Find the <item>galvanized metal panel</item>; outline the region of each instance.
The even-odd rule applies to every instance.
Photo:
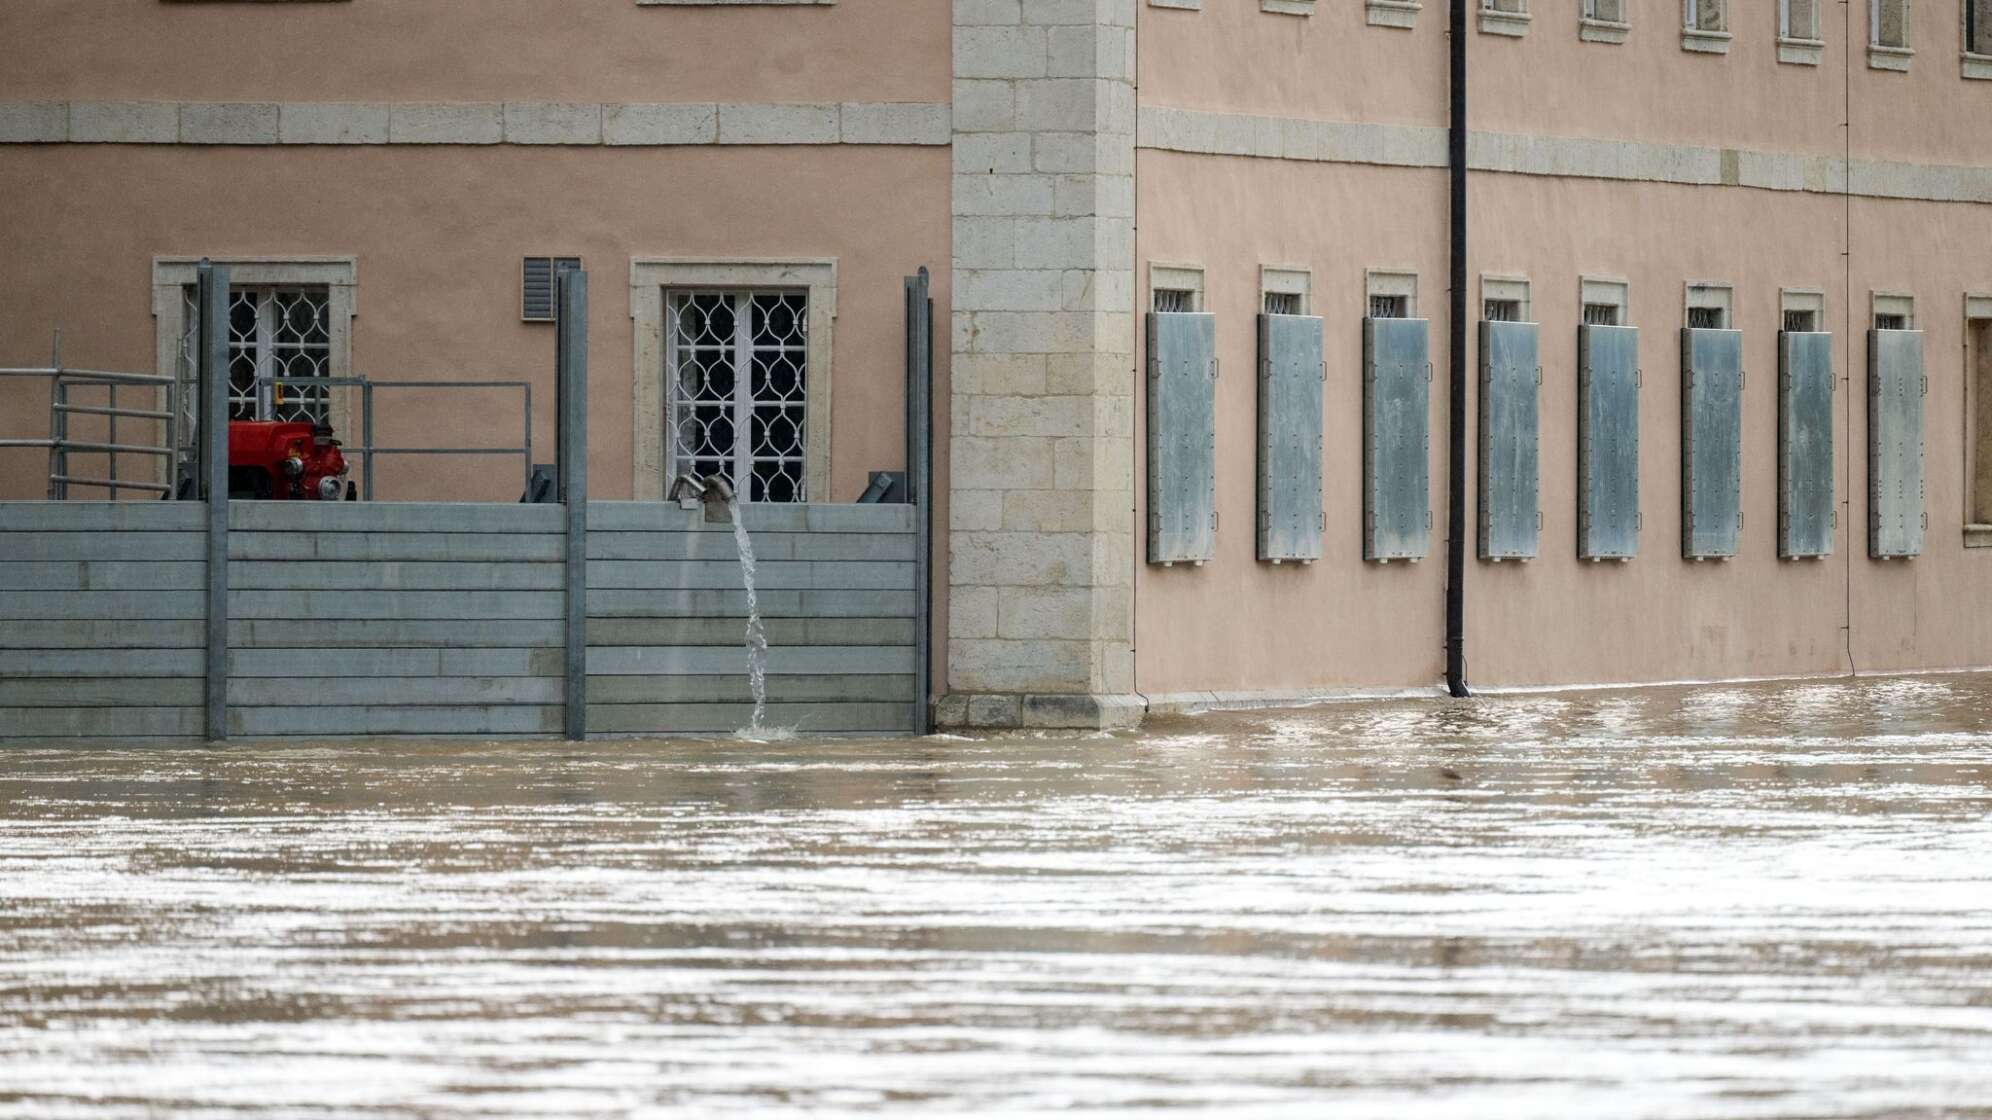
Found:
[[[1539,392],[1538,327],[1532,322],[1484,321],[1480,324],[1479,449],[1479,554],[1484,559],[1532,559],[1538,554],[1539,520]]]
[[[639,675],[703,675],[746,672],[746,652],[740,644],[702,647],[652,647],[630,646],[596,647],[591,651],[591,673],[600,676]],[[908,674],[914,671],[914,647],[910,646],[863,646],[771,647],[766,670],[770,677],[795,674]]]
[[[499,503],[334,503],[267,501],[229,503],[228,527],[231,531],[296,532],[362,532],[560,534],[564,525],[560,506]]]
[[[1150,313],[1148,317],[1148,563],[1205,562],[1214,555],[1215,517],[1215,464],[1214,441],[1216,360],[1214,315],[1199,313]]]
[[[205,563],[198,561],[76,561],[0,561],[0,590],[106,591],[111,590],[203,590],[206,586]]]
[[[0,530],[0,562],[118,561],[174,562],[203,561],[206,555],[205,533],[179,532],[73,532]]]
[[[0,533],[116,532],[121,533],[181,532],[203,533],[206,527],[206,502],[191,502],[0,501]]]
[[[204,706],[186,707],[134,707],[0,708],[0,739],[113,738],[200,738],[206,727]]]
[[[557,563],[424,562],[420,561],[235,561],[231,561],[230,585],[239,590],[319,590],[558,591],[564,587],[564,565]]]
[[[418,533],[414,532],[234,532],[230,534],[230,560],[413,562],[557,562],[564,559],[563,534]]]
[[[229,714],[229,731],[233,734],[255,737],[305,736],[322,737],[396,735],[446,735],[479,736],[499,734],[556,735],[562,730],[562,705],[475,705],[467,706],[315,706],[231,707]]]
[[[1737,553],[1741,521],[1741,332],[1730,330],[1684,328],[1682,336],[1683,378],[1683,556],[1690,559],[1727,558]]]
[[[1639,396],[1638,329],[1633,327],[1580,325],[1578,498],[1578,554],[1583,559],[1627,559],[1636,555],[1639,524]]]
[[[558,676],[565,672],[560,648],[454,648],[432,647],[390,648],[346,648],[330,656],[318,647],[238,647],[230,650],[230,679],[260,677],[297,679],[299,663],[311,662],[313,679],[372,677],[420,678]],[[306,689],[296,694],[297,702],[311,702],[316,693]]]
[[[1780,337],[1779,480],[1779,552],[1785,559],[1830,556],[1835,536],[1835,497],[1834,376],[1832,368],[1832,337],[1829,333],[1783,332]]]
[[[588,593],[587,603],[590,619],[614,618],[738,617],[747,618],[745,592],[716,590],[640,591],[595,589]],[[913,617],[913,596],[903,591],[874,591],[770,590],[758,594],[758,604],[763,618],[863,617]]]
[[[46,619],[204,619],[207,614],[207,595],[205,591],[45,591],[37,592],[0,590],[0,620]]]
[[[563,619],[565,592],[556,591],[391,591],[233,590],[228,595],[228,610],[232,619],[293,619],[297,620],[368,619],[514,619]]]
[[[752,533],[752,541],[757,560],[770,561],[807,560],[811,561],[912,562],[916,559],[916,535],[899,533],[879,534],[856,532],[813,532],[809,533]],[[737,546],[731,534],[589,531],[589,560],[622,561],[690,560],[737,563]]]
[[[307,699],[312,706],[353,705],[390,706],[559,704],[565,692],[563,676],[511,676],[443,677],[402,677],[314,677],[309,689],[301,691],[296,680],[273,677],[231,678],[227,698],[232,707],[292,707]]]
[[[464,618],[425,619],[234,619],[230,620],[229,635],[232,649],[271,647],[324,647],[342,649],[388,647],[559,647],[565,626],[558,618],[525,620]]]
[[[751,714],[752,688],[745,675],[737,672],[706,675],[643,676],[591,676],[589,688],[591,709],[613,704],[662,705],[677,703],[736,703],[750,705],[742,714]],[[913,700],[917,694],[916,677],[911,672],[896,675],[870,674],[787,675],[771,677],[766,681],[768,701],[775,703],[805,701],[848,701],[857,697],[869,702]]]
[[[205,648],[198,645],[191,649],[80,649],[0,650],[0,678],[72,678],[201,677],[205,670]]]
[[[183,677],[0,678],[0,707],[133,707],[194,706],[204,703],[205,685],[200,674]]]
[[[742,727],[741,705],[688,703],[648,705],[590,705],[589,730],[592,735],[615,736],[671,734],[716,734],[730,732]],[[871,703],[769,703],[766,716],[770,726],[793,726],[810,735],[898,732],[915,730],[912,705],[901,702]]]
[[[1258,499],[1257,553],[1260,560],[1316,560],[1322,556],[1323,515],[1322,447],[1323,427],[1323,323],[1317,316],[1261,315],[1260,320]]]
[[[759,590],[819,589],[898,590],[913,593],[915,576],[912,562],[868,562],[760,561],[757,554],[756,585]],[[589,565],[590,586],[601,589],[646,589],[665,590],[742,588],[742,571],[737,561],[694,561],[666,562],[590,560]]]
[[[1924,536],[1924,479],[1923,397],[1925,392],[1923,338],[1921,331],[1870,330],[1869,335],[1870,375],[1869,437],[1870,449],[1870,554],[1876,558],[1908,558],[1922,553]]]
[[[1420,319],[1371,319],[1364,320],[1364,555],[1367,560],[1420,559],[1428,553],[1430,533],[1429,462],[1429,408],[1430,376],[1428,322]]]
[[[200,649],[205,642],[205,626],[202,620],[70,620],[11,621],[0,627],[0,650],[27,650]]]
[[[621,645],[658,646],[728,645],[741,641],[745,621],[731,618],[672,618],[660,619],[591,617],[589,628],[590,649]],[[801,645],[914,645],[916,621],[909,617],[892,618],[804,618],[764,619],[764,627],[770,646]]]

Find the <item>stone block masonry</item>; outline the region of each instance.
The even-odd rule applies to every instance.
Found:
[[[938,719],[950,726],[1101,727],[1132,723],[1143,709],[1133,690],[1132,630],[1135,341],[1134,296],[1135,0],[954,0],[953,261],[950,624],[947,688]]]

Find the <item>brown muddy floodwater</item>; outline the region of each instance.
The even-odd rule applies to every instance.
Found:
[[[1213,715],[1122,736],[874,742],[237,746],[226,749],[12,750],[0,756],[0,1116],[374,1117],[1035,1114],[1527,1118],[1992,1117],[1992,677],[1927,678],[1330,705],[1305,711]]]

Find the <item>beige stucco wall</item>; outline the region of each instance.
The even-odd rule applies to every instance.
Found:
[[[1479,562],[1469,541],[1467,647],[1471,680],[1480,685],[1544,685],[1992,665],[1992,620],[1959,604],[1992,602],[1992,549],[1964,548],[1962,295],[1992,286],[1992,206],[1560,176],[1474,173],[1469,304],[1477,312],[1481,273],[1526,274],[1541,332],[1541,558],[1526,564]],[[1218,327],[1218,557],[1202,568],[1143,566],[1137,575],[1137,687],[1147,695],[1431,685],[1443,673],[1447,186],[1444,170],[1154,150],[1138,153],[1136,266],[1144,309],[1151,263],[1201,265]],[[1574,12],[1543,4],[1523,39],[1470,32],[1474,130],[1954,166],[1992,163],[1979,136],[1992,85],[1958,78],[1955,18],[1948,5],[1919,7],[1911,74],[1869,71],[1859,22],[1850,75],[1841,30],[1830,26],[1820,67],[1779,65],[1770,12],[1738,11],[1729,55],[1684,53],[1673,11],[1641,12],[1626,45],[1581,43]],[[1310,18],[1270,16],[1251,4],[1208,4],[1203,12],[1143,8],[1140,27],[1141,105],[1290,119],[1444,125],[1444,6],[1428,4],[1412,32],[1366,26],[1361,5],[1321,5]],[[1421,315],[1432,320],[1432,557],[1413,567],[1360,561],[1360,373],[1363,270],[1416,268]],[[1255,318],[1261,265],[1312,268],[1314,313],[1326,316],[1325,558],[1308,568],[1254,560]],[[1642,400],[1640,557],[1627,565],[1582,563],[1576,558],[1576,338],[1580,275],[1629,280],[1645,378]],[[1685,281],[1732,283],[1746,366],[1742,555],[1726,563],[1693,564],[1680,559],[1679,337]],[[1837,401],[1839,491],[1846,505],[1833,558],[1817,563],[1777,559],[1777,336],[1780,288],[1823,289],[1839,367],[1855,377]],[[1866,333],[1871,290],[1912,291],[1926,342],[1927,550],[1912,562],[1867,559]],[[1263,122],[1241,120],[1233,144],[1263,150]],[[1469,528],[1477,516],[1469,464]]]
[[[631,491],[633,345],[629,281],[631,257],[834,258],[838,264],[838,308],[832,378],[832,500],[855,499],[871,470],[903,466],[903,277],[924,264],[934,268],[937,300],[946,307],[950,232],[946,149],[865,147],[624,149],[499,147],[243,148],[0,145],[0,196],[10,199],[3,258],[17,263],[0,282],[0,358],[7,364],[43,364],[52,330],[61,327],[68,363],[120,369],[152,369],[151,261],[155,255],[349,255],[358,259],[355,371],[379,379],[532,379],[540,459],[553,459],[552,326],[519,321],[520,258],[527,255],[581,255],[591,273],[591,489],[598,498],[628,497]],[[517,441],[518,398],[495,393],[391,397],[377,397],[377,439],[384,444],[470,445]],[[513,460],[383,461],[380,497],[516,500],[521,483]],[[32,438],[46,436],[46,396],[39,382],[0,385],[0,432]],[[0,451],[0,498],[40,497],[45,483],[41,454]]]
[[[164,0],[8,0],[0,9],[1,99],[288,101],[740,101],[745,102],[946,101],[950,84],[948,4],[917,0],[846,0],[830,5],[641,6],[633,0],[344,0],[322,3],[193,3]]]

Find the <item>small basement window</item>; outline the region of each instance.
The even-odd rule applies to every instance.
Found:
[[[1690,329],[1730,329],[1732,321],[1733,293],[1729,287],[1716,284],[1689,284],[1686,289],[1685,322]]]
[[[523,262],[522,279],[522,320],[529,322],[553,322],[555,318],[556,290],[555,277],[557,272],[581,269],[581,259],[574,257],[526,257]]]
[[[1373,270],[1368,270],[1365,277],[1366,314],[1369,319],[1416,318],[1416,297],[1417,279],[1415,273]]]
[[[1625,281],[1588,278],[1580,278],[1580,318],[1583,325],[1614,326],[1626,325],[1628,320],[1629,286]]]
[[[1483,275],[1481,279],[1482,318],[1489,321],[1506,321],[1521,322],[1530,321],[1529,290],[1528,280],[1517,277],[1496,277]]]
[[[1714,32],[1727,31],[1727,0],[1684,0],[1684,29],[1693,31]]]
[[[1303,316],[1308,314],[1311,276],[1307,269],[1293,268],[1261,267],[1262,310],[1265,314]]]
[[[1150,264],[1151,310],[1158,313],[1195,313],[1203,310],[1204,290],[1204,275],[1201,268],[1193,266]]]
[[[1872,319],[1873,328],[1877,330],[1905,331],[1914,329],[1914,302],[1911,296],[1895,293],[1877,293],[1873,296]]]
[[[1298,293],[1286,292],[1265,292],[1263,309],[1266,314],[1295,316],[1304,315],[1302,298]]]
[[[1879,47],[1903,49],[1908,47],[1909,0],[1870,0],[1871,45]]]
[[[1964,42],[1966,53],[1983,56],[1992,56],[1992,0],[1964,0]]]
[[[1790,40],[1818,41],[1820,37],[1818,14],[1818,0],[1779,0],[1779,38]]]
[[[1625,23],[1625,0],[1584,0],[1584,18],[1590,20],[1617,23]]]
[[[1821,291],[1784,289],[1780,292],[1781,330],[1787,333],[1817,333],[1824,329],[1825,294]]]
[[[1966,348],[1967,414],[1970,436],[1966,444],[1971,466],[1968,476],[1969,522],[1973,529],[1967,531],[1967,546],[1992,547],[1992,296],[1975,296],[1967,299],[1965,331]]]

